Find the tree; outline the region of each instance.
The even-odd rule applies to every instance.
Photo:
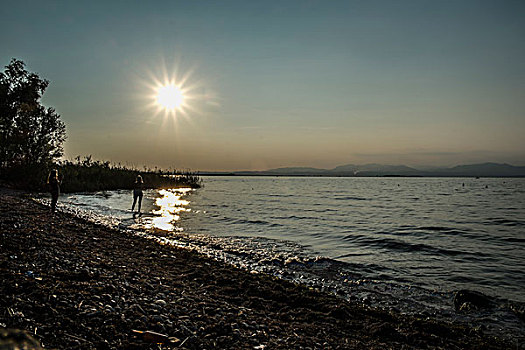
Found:
[[[47,108],[42,105],[40,100],[49,84],[47,80],[40,78],[37,74],[28,72],[23,61],[12,59],[9,65],[5,67],[5,71],[0,73],[0,170],[3,177],[19,173],[23,170],[36,169],[46,169],[58,158],[63,154],[62,145],[66,138],[65,124],[61,121],[59,116],[53,108]]]

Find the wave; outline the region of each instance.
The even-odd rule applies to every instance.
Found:
[[[506,242],[513,243],[525,243],[525,238],[511,237],[503,237],[499,239],[502,240]]]
[[[262,225],[272,227],[280,227],[284,226],[284,225],[277,223],[273,223],[268,221],[262,220],[258,220],[240,219],[228,217],[221,217],[223,218],[219,218],[219,220],[228,222],[228,223],[236,225],[247,225],[245,224],[254,225]]]
[[[481,255],[477,252],[459,250],[455,250],[438,247],[422,243],[412,243],[396,239],[388,238],[384,237],[378,238],[362,235],[356,235],[352,234],[344,237],[345,242],[346,241],[354,242],[361,246],[378,248],[393,251],[410,253],[415,252],[446,256],[473,255]]]
[[[483,231],[473,231],[467,228],[456,228],[444,226],[425,226],[405,225],[391,231],[380,231],[379,234],[389,234],[403,236],[410,236],[419,237],[424,236],[430,233],[433,235],[440,235],[443,237],[457,236],[466,239],[470,239],[483,242],[490,241],[492,242],[499,239]]]
[[[525,226],[525,221],[508,219],[502,218],[487,218],[485,222],[485,224],[493,224],[507,226]]]
[[[295,215],[292,215],[288,216],[280,216],[272,217],[276,219],[297,220],[319,220],[323,221],[326,220],[325,218],[317,216],[303,216]]]
[[[290,197],[296,197],[296,195],[292,194],[271,194],[261,193],[263,194],[258,194],[256,195],[267,197],[279,197],[283,198]]]
[[[369,198],[358,197],[350,196],[337,196],[332,199],[337,200],[341,200],[358,201],[363,201],[372,200]]]
[[[442,226],[424,226],[422,227],[417,227],[417,229],[431,231],[451,231],[456,229],[448,227]]]
[[[324,208],[322,209],[305,209],[302,211],[307,212],[320,212],[318,213],[327,212],[337,212],[338,210],[339,209]]]

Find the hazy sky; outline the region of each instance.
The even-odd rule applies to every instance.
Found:
[[[245,1],[0,1],[2,16],[0,23],[0,65],[5,67],[13,56],[24,61],[28,68],[51,82],[42,102],[57,109],[67,127],[66,158],[91,154],[95,158],[131,164],[205,170],[262,169],[286,166],[308,166],[329,168],[348,163],[376,163],[419,165],[447,165],[491,161],[525,165],[525,1],[513,1]],[[180,80],[185,76],[186,112],[167,115],[153,106],[155,81]]]

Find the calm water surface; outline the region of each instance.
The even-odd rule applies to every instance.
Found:
[[[316,277],[327,284],[374,285],[375,294],[391,294],[398,299],[405,299],[405,304],[429,305],[450,302],[451,292],[461,289],[473,289],[495,297],[525,303],[525,179],[423,178],[335,178],[205,177],[205,187],[197,190],[146,190],[143,206],[144,216],[134,219],[129,211],[133,199],[129,191],[69,195],[65,202],[119,220],[119,226],[142,229],[160,228],[176,235],[189,235],[203,246],[212,247],[244,261],[267,266],[296,266],[305,279]],[[315,260],[316,255],[326,258]]]
[[[435,288],[471,288],[523,301],[525,288],[525,179],[364,178],[217,178],[206,178],[206,188],[192,193],[189,197],[191,208],[198,212],[183,217],[181,227],[194,233],[208,233],[221,236],[242,235],[291,240],[306,246],[317,254],[340,261],[361,264],[388,279],[407,281]]]

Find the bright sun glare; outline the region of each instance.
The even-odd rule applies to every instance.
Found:
[[[159,115],[163,116],[163,122],[170,120],[177,122],[182,118],[191,121],[192,117],[203,112],[198,107],[199,105],[212,106],[216,105],[214,94],[210,93],[210,88],[203,85],[203,80],[196,81],[192,75],[193,69],[182,71],[176,64],[170,69],[164,64],[159,64],[157,70],[146,72],[146,78],[141,82],[145,89],[141,91],[139,96],[146,101],[145,110],[149,112],[153,110],[151,117],[154,118]]]
[[[182,90],[176,85],[171,84],[169,85],[161,86],[157,92],[157,103],[162,107],[168,110],[176,110],[182,106],[184,100],[184,96]]]

